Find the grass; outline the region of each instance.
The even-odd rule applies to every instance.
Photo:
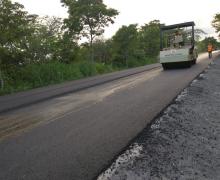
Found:
[[[3,76],[4,80],[4,88],[0,90],[0,95],[10,94],[13,93],[23,91],[54,84],[58,84],[63,82],[75,80],[96,75],[101,74],[109,73],[114,71],[118,71],[124,69],[128,69],[124,67],[112,67],[111,65],[107,65],[99,63],[79,62],[81,63],[66,64],[58,62],[50,62],[52,63],[38,64],[31,64],[24,67],[15,68],[7,69],[7,72],[4,72]],[[142,66],[142,65],[155,63],[155,60],[149,59],[144,62],[137,64],[139,63],[130,64],[129,67],[133,67]]]

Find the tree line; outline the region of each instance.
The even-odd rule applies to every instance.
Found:
[[[30,14],[25,10],[22,4],[8,0],[0,0],[0,81],[1,86],[0,95],[47,85],[80,78],[127,68],[141,66],[147,64],[156,62],[160,48],[160,21],[156,20],[149,22],[142,26],[138,26],[138,24],[132,24],[127,26],[123,26],[117,31],[113,37],[107,40],[103,38],[104,31],[106,27],[114,23],[115,19],[119,13],[118,11],[105,5],[102,0],[61,0],[62,5],[67,8],[69,16],[65,19],[57,17],[39,17],[38,15]],[[213,25],[219,33],[219,15],[216,15]]]

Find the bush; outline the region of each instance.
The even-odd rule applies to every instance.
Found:
[[[96,68],[94,63],[86,62],[82,62],[84,63],[80,63],[79,66],[80,71],[84,77],[87,77],[92,76],[97,74]]]
[[[96,63],[96,70],[98,74],[105,74],[103,73],[113,72],[114,70],[113,71],[112,66],[103,64],[104,63]]]
[[[75,64],[65,64],[57,62],[52,62],[54,63],[40,64],[33,64],[22,67],[13,68],[13,70],[7,70],[7,71],[4,78],[5,84],[4,89],[0,91],[0,94],[11,93],[39,87],[46,86],[52,84],[60,83],[66,81],[78,79],[84,77],[79,68],[79,65]]]
[[[66,64],[59,62],[53,62],[41,64],[32,64],[24,66],[16,67],[18,66],[11,66],[7,67],[3,73],[4,81],[4,88],[0,90],[0,95],[17,92],[53,84],[56,84],[67,81],[79,79],[85,77],[93,76],[98,74],[102,74],[119,70],[126,69],[126,67],[121,65],[116,66],[112,67],[112,65],[108,65],[101,63],[92,63],[84,61],[79,63]],[[156,63],[155,58],[151,58],[145,59],[141,58],[128,58],[128,67],[134,67],[141,66],[147,64]]]

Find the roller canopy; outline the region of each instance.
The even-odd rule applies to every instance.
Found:
[[[178,28],[188,27],[191,26],[195,26],[195,24],[192,20],[192,22],[188,22],[177,24],[166,26],[161,26],[161,30],[168,30]]]

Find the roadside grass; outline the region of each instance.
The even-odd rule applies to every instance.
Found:
[[[13,93],[32,89],[65,82],[79,79],[96,75],[103,74],[126,69],[134,67],[143,66],[143,65],[156,63],[155,58],[149,58],[143,62],[137,63],[129,64],[129,67],[115,67],[111,65],[108,65],[100,63],[95,63],[83,62],[68,64],[57,62],[53,62],[41,64],[33,64],[27,65],[23,67],[19,67],[8,69],[3,74],[4,83],[4,87],[0,91],[0,95],[10,94]]]

